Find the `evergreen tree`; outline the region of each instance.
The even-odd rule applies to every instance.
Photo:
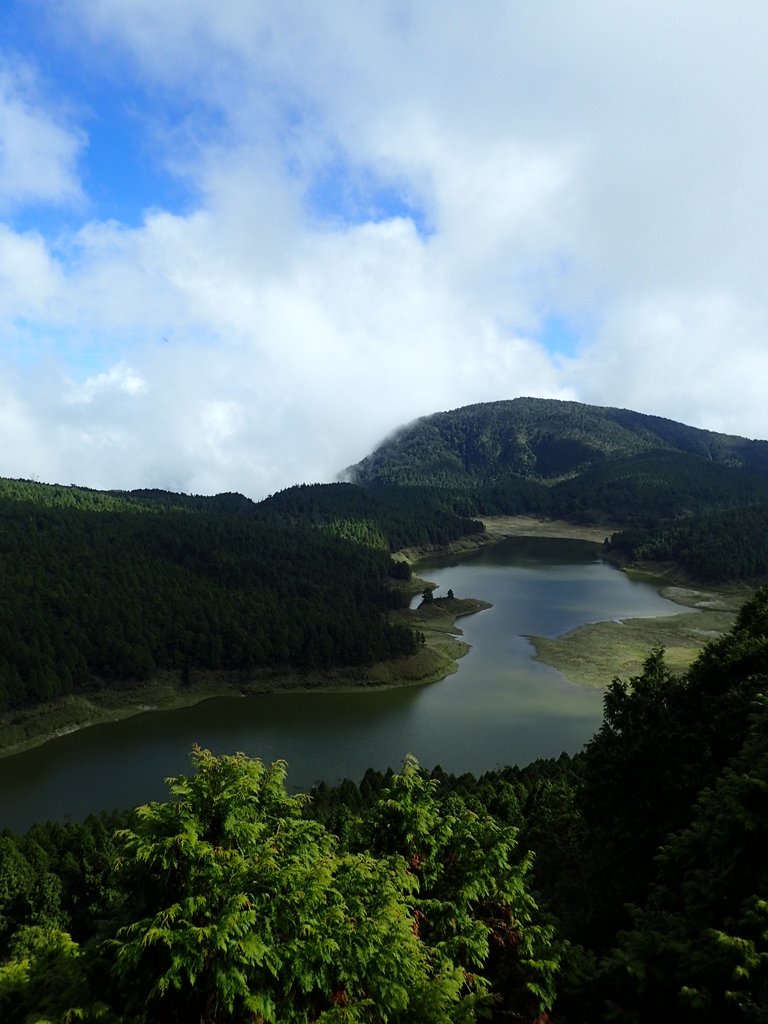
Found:
[[[302,798],[286,794],[284,763],[267,767],[242,755],[217,757],[198,748],[194,753],[195,774],[171,780],[172,801],[139,808],[135,826],[120,832],[130,920],[121,927],[113,944],[114,961],[130,1020],[227,1022],[244,1020],[290,1024],[309,1022],[384,1021],[425,1024],[472,1018],[464,971],[417,939],[410,910],[414,881],[401,859],[377,859],[367,853],[344,853],[324,827],[301,816]]]

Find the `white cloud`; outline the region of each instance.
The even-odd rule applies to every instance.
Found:
[[[30,318],[41,314],[46,315],[53,309],[62,284],[62,275],[59,267],[49,252],[44,239],[39,234],[30,232],[19,234],[0,223],[0,318]]]
[[[51,466],[47,459],[49,447],[46,443],[45,429],[36,413],[27,407],[17,390],[18,383],[11,374],[3,373],[0,377],[0,449],[2,453],[2,475],[9,477],[27,479],[41,473],[45,479]]]
[[[734,9],[709,1],[533,4],[337,3],[333,5],[141,0],[80,1],[65,26],[70,47],[105,80],[136,81],[166,118],[167,134],[152,134],[155,156],[194,186],[199,200],[187,213],[150,208],[137,228],[94,217],[62,241],[0,229],[0,314],[9,338],[69,338],[68,347],[16,380],[5,431],[18,430],[13,466],[26,445],[33,471],[101,486],[169,486],[189,490],[238,489],[257,496],[301,480],[328,479],[400,424],[434,410],[528,393],[620,405],[732,432],[768,437],[761,383],[766,380],[768,209],[764,201],[768,140],[762,128],[768,69],[762,51],[768,8],[751,2]],[[390,219],[328,217],[316,196],[331,168],[402,195]],[[35,184],[37,196],[75,195],[74,160],[83,137],[27,98],[24,110],[49,129],[50,185]],[[568,358],[547,351],[539,335],[552,317],[590,326]],[[87,350],[93,366],[77,373],[78,354]],[[7,109],[21,102],[6,90]]]
[[[768,431],[765,409],[765,384],[768,379],[768,323],[765,307],[749,305],[727,293],[702,294],[658,293],[618,306],[605,319],[597,339],[574,368],[575,390],[589,402],[638,409],[709,429],[765,439]]]
[[[69,203],[83,199],[77,172],[77,159],[85,141],[83,133],[70,129],[37,99],[34,78],[28,68],[18,63],[3,62],[0,53],[0,210],[9,210],[30,202]]]
[[[87,405],[93,403],[96,398],[110,398],[116,394],[137,395],[146,389],[145,381],[134,371],[124,363],[120,363],[106,372],[92,375],[79,384],[71,382],[68,392],[64,397],[64,401],[71,404],[78,404]]]

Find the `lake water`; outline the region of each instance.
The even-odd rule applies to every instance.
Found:
[[[195,742],[220,754],[241,751],[269,762],[280,757],[288,761],[290,788],[304,789],[323,779],[333,784],[346,777],[360,779],[366,768],[399,768],[406,753],[414,753],[424,767],[442,766],[446,771],[479,773],[510,763],[525,764],[534,759],[578,751],[600,725],[603,692],[580,688],[550,667],[532,660],[533,650],[526,634],[557,636],[584,623],[606,619],[676,614],[680,607],[660,597],[652,585],[635,581],[599,559],[599,545],[573,541],[518,537],[458,558],[440,560],[420,568],[420,574],[439,585],[437,597],[448,592],[492,602],[493,608],[458,621],[471,648],[455,674],[432,685],[375,692],[284,694],[260,697],[215,699],[178,711],[146,713],[124,721],[81,730],[14,757],[0,760],[0,826],[22,831],[38,820],[82,819],[93,810],[123,808],[168,796],[163,779],[189,770],[191,749]]]

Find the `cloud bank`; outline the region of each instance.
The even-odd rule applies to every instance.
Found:
[[[415,416],[474,402],[535,395],[633,408],[716,430],[766,438],[768,206],[764,201],[768,140],[762,128],[768,73],[760,45],[768,26],[763,4],[627,2],[477,3],[276,4],[197,0],[73,0],[64,16],[48,8],[41,50],[19,38],[0,65],[0,474],[108,487],[156,486],[201,493],[236,489],[257,498],[298,481],[327,480]]]

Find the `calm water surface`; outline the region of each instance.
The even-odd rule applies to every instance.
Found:
[[[423,766],[473,773],[580,749],[601,721],[602,693],[572,685],[556,670],[531,660],[533,649],[526,634],[557,636],[581,624],[604,619],[663,615],[679,613],[679,607],[660,597],[652,586],[632,580],[599,559],[599,546],[584,542],[519,538],[459,558],[425,564],[420,574],[439,585],[437,597],[452,588],[457,596],[477,597],[493,603],[493,608],[458,621],[472,648],[455,674],[433,685],[377,692],[297,694],[216,699],[179,711],[148,713],[117,723],[89,728],[0,762],[0,826],[22,831],[38,820],[72,818],[79,821],[93,810],[127,807],[168,795],[162,779],[188,771],[190,749],[195,742],[220,754],[242,751],[267,761],[287,759],[291,789],[305,789],[321,779],[334,783],[346,777],[359,779],[367,767],[398,769],[406,752],[414,753]]]

